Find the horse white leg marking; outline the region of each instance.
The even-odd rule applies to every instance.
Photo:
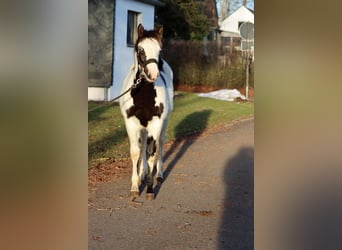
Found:
[[[131,180],[132,182],[131,191],[135,191],[139,192],[139,187],[138,189],[139,183],[139,179],[137,165],[139,160],[140,154],[140,150],[139,146],[137,142],[133,142],[133,139],[131,139],[130,154],[131,154],[132,166],[132,175]]]
[[[128,126],[132,129],[128,129],[127,132],[129,137],[130,145],[130,153],[132,164],[132,175],[131,179],[132,183],[131,190],[131,195],[134,191],[134,195],[137,195],[139,192],[139,182],[138,169],[138,165],[139,159],[141,155],[141,149],[139,143],[140,134],[138,129],[136,126],[132,126],[132,123],[127,122],[129,123]]]

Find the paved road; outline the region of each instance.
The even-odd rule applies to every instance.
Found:
[[[230,128],[194,138],[186,139],[165,152],[165,180],[162,185],[157,187],[157,195],[154,201],[145,200],[145,192],[134,202],[130,202],[128,195],[130,187],[130,176],[110,183],[102,184],[95,190],[88,195],[94,204],[89,209],[89,249],[253,249],[253,184],[254,138],[254,119],[249,119],[232,124]]]

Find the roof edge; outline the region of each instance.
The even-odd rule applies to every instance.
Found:
[[[109,88],[112,84],[112,82],[106,83],[89,83],[88,81],[88,87],[99,88]]]
[[[140,0],[138,1],[153,5],[161,7],[165,6],[165,3],[161,2],[158,0]]]

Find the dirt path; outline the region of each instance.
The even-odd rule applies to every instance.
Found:
[[[89,198],[91,205],[89,209],[89,249],[253,249],[253,184],[254,138],[254,119],[249,119],[233,124],[230,128],[194,138],[185,139],[165,152],[165,182],[157,190],[156,199],[152,201],[145,200],[145,190],[135,202],[130,202],[128,195],[130,187],[130,179],[129,175],[111,182],[98,185],[89,192]]]

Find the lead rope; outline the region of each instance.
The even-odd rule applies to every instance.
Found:
[[[142,78],[141,74],[132,85],[131,87],[121,94],[113,99],[108,103],[106,103],[102,105],[96,107],[92,109],[88,110],[88,113],[103,107],[106,106],[111,106],[113,102],[117,100],[126,94],[133,89],[135,89],[141,82]]]

